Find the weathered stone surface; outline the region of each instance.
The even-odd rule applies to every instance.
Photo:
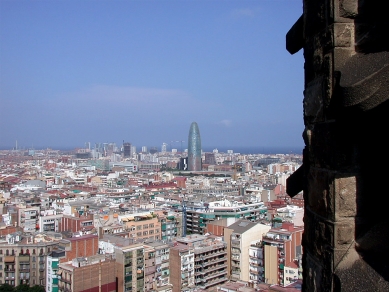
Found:
[[[389,52],[379,52],[381,53],[363,54],[358,54],[350,57],[341,70],[340,86],[341,90],[342,104],[343,107],[356,107],[361,110],[364,111],[371,109],[389,99]]]
[[[339,220],[344,219],[341,217],[352,217],[356,216],[357,212],[357,198],[356,194],[357,190],[356,191],[357,184],[355,175],[350,177],[346,177],[340,178],[335,179],[335,183],[333,191],[334,191],[335,204],[336,212],[335,220]]]
[[[349,48],[340,47],[336,47],[335,49],[334,47],[333,58],[333,67],[335,71],[341,70],[339,69],[344,66],[347,61],[351,56],[355,54],[355,52],[353,49]]]
[[[355,224],[351,221],[347,222],[340,222],[336,223],[336,229],[335,242],[336,248],[340,248],[340,246],[345,245],[349,246],[354,240],[355,232]]]
[[[354,249],[350,249],[345,255],[335,269],[334,273],[339,279],[339,286],[337,291],[348,292],[361,291],[361,292],[365,291],[368,292],[372,291],[383,292],[389,291],[389,283],[383,279],[380,275],[375,272],[373,268],[364,261]]]
[[[307,191],[309,192],[308,202],[306,202],[307,206],[315,213],[324,218],[333,220],[335,215],[334,212],[334,198],[330,197],[328,172],[318,169],[311,167],[308,179],[308,187]]]
[[[349,47],[354,44],[354,42],[352,38],[354,37],[353,25],[348,23],[336,23],[333,25],[334,41],[334,46],[339,47]]]
[[[340,0],[339,3],[339,14],[341,17],[348,18],[354,18],[357,16],[358,12],[358,0]]]
[[[307,84],[306,88],[304,92],[304,102],[303,100],[304,116],[309,123],[313,123],[324,120],[324,114],[323,109],[324,111],[323,100],[323,79],[324,78],[320,77]]]

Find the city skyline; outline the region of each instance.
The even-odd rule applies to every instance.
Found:
[[[114,142],[127,141],[139,147],[145,145],[158,147],[165,142],[186,140],[188,125],[195,119],[201,127],[203,147],[254,147],[263,148],[280,147],[303,148],[302,133],[304,129],[302,114],[303,87],[304,77],[302,52],[290,56],[285,47],[286,33],[302,13],[301,0],[255,1],[116,1],[0,1],[0,149],[11,149],[17,141],[20,147],[74,148],[83,146],[85,142]]]

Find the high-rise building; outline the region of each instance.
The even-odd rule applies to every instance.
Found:
[[[123,157],[131,157],[131,143],[126,143],[128,142],[124,143],[123,144]]]
[[[188,170],[191,171],[201,171],[202,167],[201,158],[201,140],[199,128],[196,122],[192,122],[192,123],[190,127],[188,139]]]

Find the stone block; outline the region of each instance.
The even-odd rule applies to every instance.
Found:
[[[343,17],[344,18],[355,18],[358,14],[358,0],[340,0],[339,3],[339,16]]]
[[[346,250],[352,242],[353,244],[353,242],[355,238],[355,226],[354,222],[351,220],[349,221],[341,222],[337,222],[335,225],[336,234],[335,235],[335,242],[336,248],[342,248],[340,247],[345,246]]]
[[[335,0],[337,1],[333,1],[334,5],[333,14],[334,22],[338,22],[336,23],[343,22],[341,23],[352,22],[358,15],[358,1],[360,0]]]
[[[334,46],[339,47],[350,47],[354,45],[354,40],[353,42],[354,34],[354,27],[352,24],[346,23],[334,23],[333,28]]]
[[[340,220],[345,217],[352,217],[356,216],[357,208],[357,189],[356,191],[357,183],[355,175],[351,175],[347,177],[336,178],[335,181],[333,190],[334,194],[333,195],[335,199],[336,216],[335,220]]]

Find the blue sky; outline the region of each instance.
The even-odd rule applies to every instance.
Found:
[[[203,146],[266,147],[303,147],[302,133],[304,128],[302,107],[304,76],[304,59],[301,51],[292,56],[285,50],[285,35],[302,13],[302,0],[259,0],[255,1],[235,0],[188,0],[110,1],[106,0],[86,1],[81,0],[45,1],[0,0],[0,148],[14,147],[17,140],[19,147],[83,147],[86,142],[114,142],[120,145],[123,140],[138,146],[157,146],[179,140],[187,144],[189,128],[192,122],[198,122]]]

